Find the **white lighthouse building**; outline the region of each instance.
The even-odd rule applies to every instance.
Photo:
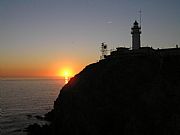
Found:
[[[135,21],[133,27],[131,28],[132,32],[131,30],[132,38],[132,48],[133,50],[138,49],[141,47],[140,35],[141,33],[141,26],[140,28],[137,21]]]

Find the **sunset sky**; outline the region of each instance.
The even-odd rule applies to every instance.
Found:
[[[180,0],[0,0],[0,77],[37,77],[54,76],[58,75],[62,70],[69,69],[75,74],[82,70],[86,65],[95,62],[99,61],[101,42],[106,42],[109,49],[115,48],[119,46],[131,47],[131,38],[130,29],[134,21],[135,20],[139,20],[138,10],[142,9],[142,46],[151,46],[154,48],[160,48],[175,47],[176,44],[180,45]]]

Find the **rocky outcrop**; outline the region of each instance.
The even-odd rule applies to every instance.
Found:
[[[88,66],[82,71],[70,80],[69,83],[64,86],[54,104],[54,109],[45,116],[51,121],[50,129],[51,134],[72,135],[118,135],[116,134],[125,135],[147,135],[172,134],[170,135],[180,134],[180,56],[168,56],[164,57],[156,56],[135,56],[117,57],[106,59]]]

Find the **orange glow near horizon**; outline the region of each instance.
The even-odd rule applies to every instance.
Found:
[[[57,77],[70,78],[74,76],[75,74],[75,73],[72,69],[66,68],[62,68],[64,69],[60,69],[54,70],[56,69],[43,70],[45,71],[41,70],[36,70],[38,71],[31,70],[33,71],[29,70],[9,70],[5,72],[1,72],[0,70],[0,77],[36,77],[34,78],[39,77],[37,78],[42,77]]]
[[[19,63],[15,64],[11,63],[9,66],[8,63],[4,63],[3,66],[0,62],[0,77],[22,77],[29,78],[27,77],[34,78],[49,78],[47,77],[54,78],[70,78],[81,71],[87,64],[91,62],[85,62],[76,60],[62,59],[63,60],[59,59],[57,60],[55,59],[50,62],[44,63],[42,63],[42,66],[40,61],[37,65],[36,63],[32,64],[26,63],[28,64]]]
[[[73,73],[72,69],[68,68],[62,68],[64,69],[60,69],[57,74],[57,76],[62,77],[64,77],[65,83],[66,84],[67,84],[70,78],[74,76],[74,71]]]
[[[60,69],[57,74],[57,76],[62,77],[69,78],[75,75],[74,74],[74,73],[72,69],[68,68],[62,68],[64,69]]]

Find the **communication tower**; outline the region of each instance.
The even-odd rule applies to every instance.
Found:
[[[101,53],[100,60],[104,59],[107,54],[107,50],[108,52],[107,47],[107,43],[106,45],[104,41],[102,44],[101,42]]]

